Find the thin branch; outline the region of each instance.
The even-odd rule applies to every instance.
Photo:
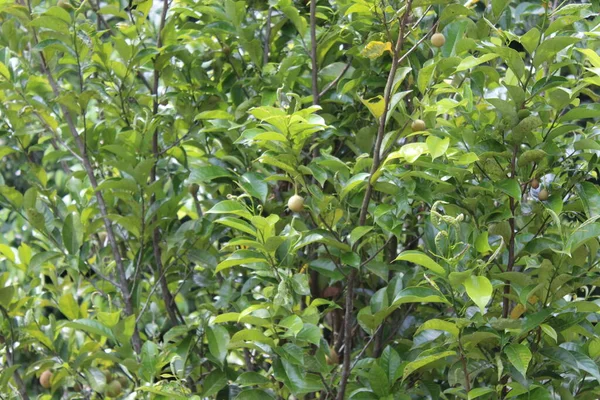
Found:
[[[352,62],[352,59],[350,59],[339,75],[331,82],[325,86],[318,96],[320,98],[324,96],[327,92],[339,82],[350,67]]]
[[[119,288],[125,304],[125,316],[134,315],[133,305],[123,262],[110,218],[104,197],[101,191],[97,189],[98,185],[93,167],[85,150],[85,146],[78,132],[70,112],[68,108],[61,104],[60,107],[80,154],[81,160],[91,185],[94,190],[95,195],[106,231],[116,265],[119,278]],[[53,93],[57,99],[60,95],[60,89],[49,68],[43,52],[40,52],[41,65],[43,72],[47,77]],[[137,354],[141,351],[141,343],[137,327],[135,327],[132,337],[132,344]],[[38,39],[35,29],[32,29],[34,43],[38,45]],[[30,19],[33,14],[29,0],[27,4],[29,11]]]
[[[406,1],[406,8],[400,25],[400,29],[393,55],[392,63],[384,92],[384,107],[383,112],[379,121],[378,131],[373,151],[373,162],[367,183],[366,189],[360,211],[358,226],[365,226],[373,186],[371,180],[377,171],[381,161],[381,148],[385,132],[385,127],[390,103],[393,90],[393,85],[397,69],[400,63],[404,59],[399,56],[403,46],[405,37],[405,29],[412,6],[412,0]],[[340,400],[344,399],[347,383],[350,375],[350,371],[352,336],[354,296],[354,287],[358,269],[353,269],[348,277],[345,302],[344,331],[344,352],[341,381],[337,399]]]
[[[12,367],[14,364],[14,345],[15,339],[13,325],[12,320],[9,315],[7,311],[4,307],[0,306],[0,310],[4,317],[8,322],[10,330],[10,339],[7,344],[6,348],[7,356],[7,362],[9,367]],[[17,385],[18,391],[20,395],[23,400],[29,400],[26,387],[17,368],[13,373],[13,379]]]
[[[271,33],[271,25],[272,11],[272,7],[269,7],[268,10],[266,24],[265,40],[264,44],[263,53],[263,66],[267,64],[269,60]]]
[[[170,320],[174,325],[178,325],[179,321],[177,313],[173,308],[177,306],[174,302],[165,277],[166,269],[163,268],[162,257],[162,252],[160,246],[160,242],[161,238],[160,229],[157,223],[157,218],[156,214],[153,218],[154,227],[152,233],[152,239],[153,253],[156,265],[156,272],[159,277],[158,282],[161,287],[161,292],[166,310]],[[157,166],[161,155],[158,144],[159,132],[158,128],[155,128],[152,138],[152,152],[155,159],[150,174],[150,182],[153,183],[157,181]],[[165,26],[169,5],[169,0],[163,0],[163,7],[161,13],[157,36],[157,48],[159,49],[163,46],[162,39],[162,32]],[[160,72],[155,64],[152,93],[154,97],[153,104],[153,114],[156,118],[158,114],[159,101],[158,96],[158,92],[160,80]],[[155,194],[151,194],[150,209],[156,201]],[[149,295],[148,300],[152,297]]]

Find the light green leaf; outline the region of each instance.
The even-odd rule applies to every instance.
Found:
[[[458,328],[455,323],[438,319],[430,319],[421,324],[416,331],[415,335],[425,330],[439,330],[448,332],[454,336],[454,337],[458,338],[460,332]]]
[[[449,138],[439,138],[435,136],[428,136],[426,140],[426,144],[428,148],[430,154],[432,158],[432,160],[445,154],[448,149],[450,141]]]
[[[506,354],[509,361],[525,378],[526,376],[527,368],[532,358],[532,354],[528,347],[522,344],[512,344],[505,347],[504,352]]]
[[[401,253],[394,261],[408,261],[413,263],[424,267],[439,275],[445,276],[446,272],[444,268],[428,256],[420,251],[413,250],[409,250]]]
[[[75,213],[69,213],[66,218],[63,227],[62,233],[63,243],[66,249],[73,255],[78,253],[83,241],[83,226],[80,219],[79,215]]]
[[[475,303],[480,309],[483,315],[486,304],[491,300],[493,291],[493,287],[487,277],[481,276],[471,276],[470,279],[466,279],[463,283],[464,286],[468,295]]]

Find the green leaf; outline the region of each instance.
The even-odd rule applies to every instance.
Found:
[[[3,308],[8,309],[13,299],[15,292],[15,290],[13,286],[8,286],[0,288],[0,304]]]
[[[207,375],[202,384],[202,397],[208,398],[215,395],[223,388],[227,385],[228,381],[227,376],[225,372],[219,369],[215,369]]]
[[[247,389],[240,392],[235,398],[235,400],[265,400],[274,399],[271,394],[270,394],[265,391],[257,389]]]
[[[246,207],[239,202],[234,200],[225,200],[216,204],[214,207],[207,211],[207,214],[231,214],[238,215],[249,220],[253,217],[252,216]]]
[[[0,62],[0,76],[7,80],[10,80],[11,77],[8,69],[4,63]]]
[[[402,379],[404,380],[414,372],[419,369],[428,365],[434,362],[444,358],[457,355],[455,351],[446,351],[440,353],[417,358],[416,360],[410,362],[405,366]]]
[[[58,303],[59,309],[68,319],[73,320],[77,319],[79,316],[79,307],[76,301],[71,293],[64,293],[60,298]]]
[[[600,191],[597,185],[590,182],[582,182],[576,185],[577,192],[582,201],[588,218],[600,216]]]
[[[449,138],[439,138],[435,136],[428,136],[426,140],[426,144],[433,161],[436,158],[440,157],[445,154],[448,149],[450,141]]]
[[[383,369],[378,363],[373,363],[368,373],[367,378],[372,389],[380,398],[387,396],[390,392],[390,386],[386,372]]]
[[[83,227],[79,215],[75,213],[71,213],[67,215],[64,223],[62,233],[63,243],[65,247],[69,252],[69,253],[74,255],[78,253],[83,241]]]
[[[227,329],[220,325],[215,325],[208,327],[206,332],[207,336],[209,350],[211,355],[217,359],[222,365],[227,355],[227,347],[230,341],[230,337]]]
[[[217,273],[235,266],[258,263],[264,263],[268,261],[259,253],[249,250],[238,250],[233,253],[225,260],[218,264],[215,270],[215,274]]]
[[[487,62],[495,58],[499,57],[499,55],[494,53],[489,53],[477,58],[472,56],[468,56],[462,60],[457,68],[456,67],[456,72],[460,72],[469,69],[474,68],[474,67]]]
[[[495,186],[503,192],[516,200],[520,200],[521,196],[521,189],[519,184],[516,179],[506,179],[496,183]]]
[[[528,347],[522,344],[511,344],[504,348],[504,352],[507,356],[508,360],[523,377],[526,377],[527,368],[532,358],[532,354]]]
[[[480,309],[482,314],[484,313],[485,307],[491,299],[493,292],[493,288],[491,283],[486,277],[482,276],[471,276],[470,279],[466,279],[463,283],[464,286],[468,295],[473,301]]]
[[[424,267],[439,275],[446,276],[446,270],[427,255],[419,251],[415,250],[409,250],[401,253],[394,261],[407,261]]]
[[[448,332],[454,336],[454,337],[458,338],[460,332],[458,328],[455,323],[450,322],[437,319],[430,319],[421,324],[416,331],[415,335],[425,330],[439,330]]]
[[[76,320],[64,323],[63,326],[74,329],[109,338],[109,339],[116,340],[113,333],[110,329],[99,322],[94,320],[86,319],[76,319]]]
[[[247,233],[253,236],[256,236],[256,230],[253,226],[242,220],[237,218],[229,217],[224,217],[213,221],[215,222],[232,228],[242,232]]]
[[[545,39],[535,51],[535,55],[533,59],[533,65],[537,67],[544,62],[548,61],[555,57],[557,53],[580,41],[581,39],[575,37],[561,36],[556,36],[556,37]]]
[[[406,303],[449,303],[440,292],[430,288],[422,287],[410,287],[400,291],[395,297],[393,304],[395,306]]]
[[[423,94],[426,92],[427,88],[430,84],[437,64],[433,63],[420,69],[418,73],[417,84],[419,91]]]
[[[234,115],[232,113],[222,110],[213,110],[209,111],[205,111],[200,113],[196,115],[195,120],[209,120],[213,119],[232,120],[234,119]]]
[[[476,388],[469,391],[468,396],[468,400],[472,400],[480,397],[490,393],[494,393],[495,391],[494,389],[490,388]]]

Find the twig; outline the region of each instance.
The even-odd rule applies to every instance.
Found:
[[[272,7],[269,7],[268,10],[266,24],[265,40],[264,44],[263,53],[263,66],[267,64],[269,60],[270,41],[271,37],[271,25],[272,11]]]
[[[91,185],[95,194],[111,248],[116,265],[119,278],[119,288],[125,304],[125,316],[134,315],[133,305],[123,262],[121,255],[111,222],[108,213],[104,197],[101,191],[97,189],[98,185],[92,165],[85,150],[85,146],[78,132],[70,112],[68,108],[61,104],[60,106],[68,126],[81,156],[81,160]],[[40,52],[41,66],[43,71],[47,77],[55,97],[60,97],[60,89],[49,68],[43,52]],[[141,342],[137,328],[135,326],[132,338],[132,344],[137,354],[141,351]],[[38,41],[35,29],[33,29],[33,40],[37,46]],[[30,2],[27,1],[30,18],[33,13]]]
[[[402,59],[399,55],[402,49],[404,42],[405,26],[411,11],[412,4],[412,0],[406,1],[406,8],[400,26],[400,30],[394,51],[391,69],[389,74],[384,92],[384,107],[383,112],[379,121],[378,131],[373,152],[373,162],[369,176],[366,189],[360,211],[358,226],[365,226],[373,186],[371,180],[377,171],[381,161],[381,148],[385,132],[386,121],[393,89],[393,85],[397,69]],[[352,324],[354,297],[354,287],[358,269],[353,269],[348,277],[345,303],[344,330],[344,352],[341,381],[337,399],[343,400],[350,372],[351,351],[352,339]]]
[[[156,265],[156,270],[163,300],[169,318],[174,325],[179,325],[179,321],[177,313],[174,309],[176,306],[171,295],[165,275],[166,271],[163,267],[162,258],[162,252],[160,246],[160,229],[157,222],[156,214],[153,218],[154,227],[152,233],[152,239],[153,253]],[[155,159],[150,172],[150,182],[153,183],[157,181],[157,165],[161,155],[158,144],[159,132],[158,127],[154,130],[152,138],[152,152]],[[163,7],[161,13],[157,36],[157,48],[161,48],[163,44],[161,35],[165,26],[169,5],[169,0],[163,0]],[[160,80],[160,73],[155,63],[154,71],[153,86],[152,93],[154,97],[153,104],[153,113],[155,117],[158,113],[159,101],[158,96],[158,92]],[[156,199],[155,194],[151,194],[150,209],[155,203]]]
[[[352,59],[350,59],[339,75],[331,82],[325,86],[321,92],[318,94],[319,98],[323,97],[327,92],[339,82],[350,67],[352,62]]]
[[[7,321],[8,321],[10,330],[10,338],[9,342],[6,347],[7,357],[7,362],[9,367],[12,367],[14,364],[14,348],[13,348],[15,339],[12,320],[9,315],[7,311],[4,307],[0,306],[0,310]],[[20,395],[23,400],[29,400],[26,387],[17,368],[13,373],[13,379],[17,385],[18,391]]]

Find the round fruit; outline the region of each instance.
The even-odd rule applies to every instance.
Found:
[[[77,382],[73,387],[73,391],[79,393],[83,390],[81,389],[83,389],[81,384]]]
[[[440,47],[442,47],[445,43],[446,40],[444,35],[441,33],[437,33],[433,35],[432,34],[431,41],[432,45],[439,48]]]
[[[228,46],[224,46],[222,50],[223,50],[223,53],[227,56],[229,56],[231,53],[231,48]]]
[[[545,189],[540,190],[540,191],[538,195],[538,199],[541,201],[545,201],[548,199],[549,195],[549,194],[548,190],[544,188]]]
[[[540,184],[538,180],[534,178],[531,182],[531,187],[534,189],[538,189]]]
[[[413,121],[411,125],[411,128],[413,132],[419,131],[423,131],[426,129],[426,125],[424,121],[420,119],[417,119]]]
[[[106,391],[106,395],[110,397],[118,397],[122,392],[122,388],[121,384],[118,380],[114,380],[107,385]]]
[[[110,371],[105,371],[103,372],[105,376],[106,383],[110,383],[111,382],[113,378],[112,379],[112,375]]]
[[[49,370],[45,370],[40,376],[39,381],[42,387],[48,390],[51,386],[51,381],[53,377],[53,373]]]
[[[66,10],[72,10],[73,8],[74,7],[70,4],[68,0],[59,0],[57,4],[60,7]]]
[[[517,114],[519,119],[520,120],[521,120],[530,116],[531,114],[531,112],[529,110],[525,109],[520,109]]]
[[[190,185],[188,189],[190,194],[195,197],[197,194],[199,190],[199,185],[195,183],[194,183]]]
[[[303,211],[304,207],[304,198],[296,194],[291,197],[288,201],[288,206],[291,211],[295,212],[299,212]]]
[[[124,375],[119,375],[117,379],[121,384],[122,387],[126,387],[128,383],[128,381],[127,377],[123,376]]]

